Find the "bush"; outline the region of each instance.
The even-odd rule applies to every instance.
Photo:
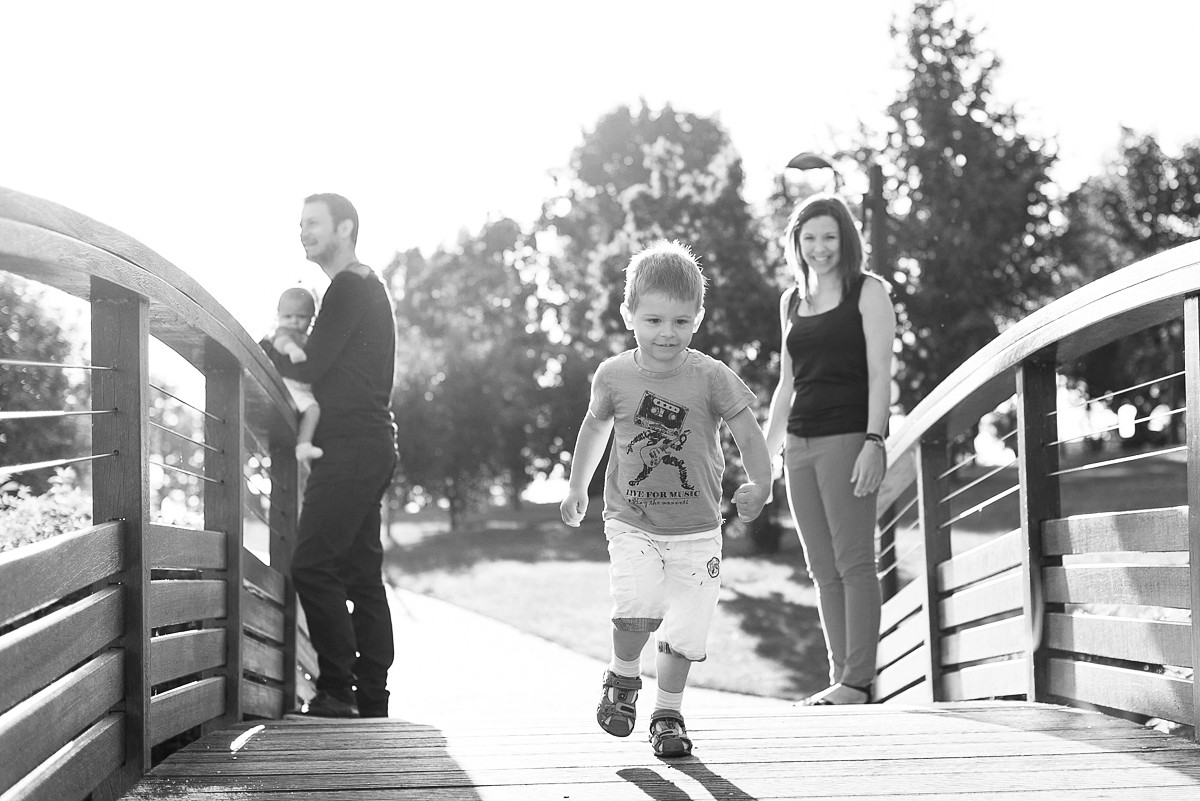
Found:
[[[16,485],[15,491],[0,492],[0,552],[87,527],[91,524],[91,498],[75,485],[73,470],[60,469],[50,481],[50,489],[42,495],[34,495],[28,486]]]

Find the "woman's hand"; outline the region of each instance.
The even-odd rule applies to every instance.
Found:
[[[855,462],[851,475],[851,481],[854,485],[854,496],[859,497],[864,497],[878,490],[885,475],[887,462],[885,449],[874,442],[867,440],[864,444]]]

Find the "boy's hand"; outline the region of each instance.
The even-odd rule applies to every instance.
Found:
[[[307,468],[310,464],[312,460],[323,457],[323,449],[314,446],[309,442],[299,442],[295,448],[296,460]]]
[[[739,519],[746,522],[752,521],[759,516],[770,497],[771,487],[748,482],[739,487],[733,496],[733,502],[737,507]]]
[[[572,527],[578,527],[585,516],[589,501],[586,490],[580,491],[569,489],[567,494],[560,506],[561,515],[565,524]]]

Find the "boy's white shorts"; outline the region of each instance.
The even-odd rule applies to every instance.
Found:
[[[619,631],[655,631],[659,649],[691,661],[703,661],[706,657],[707,635],[720,593],[720,571],[722,544],[720,529],[704,533],[703,538],[657,539],[639,529],[609,521],[605,528],[610,558],[610,590],[613,601],[612,622]]]

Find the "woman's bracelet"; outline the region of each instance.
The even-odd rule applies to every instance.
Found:
[[[885,449],[885,443],[884,439],[880,434],[869,432],[865,434],[866,441],[872,443],[881,449]]]

